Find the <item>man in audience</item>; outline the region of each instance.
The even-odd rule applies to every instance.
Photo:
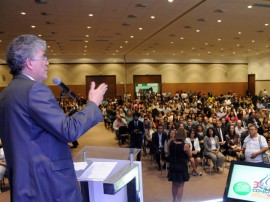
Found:
[[[226,137],[226,131],[224,127],[222,127],[222,124],[220,120],[217,120],[216,126],[215,129],[215,134],[217,135],[219,142],[220,146],[220,150],[223,155],[226,155],[227,150]]]
[[[155,154],[156,162],[158,166],[158,169],[161,170],[160,155],[162,160],[166,159],[165,158],[165,156],[164,145],[167,138],[167,134],[164,131],[163,125],[158,125],[157,130],[157,132],[153,133],[152,138],[153,150]],[[164,169],[166,165],[164,163],[163,167]]]
[[[145,133],[145,128],[143,122],[142,122],[138,120],[140,115],[139,113],[134,113],[133,116],[133,120],[129,122],[128,127],[129,132],[130,136],[130,148],[134,148],[141,149],[142,147],[143,138]],[[137,155],[137,161],[140,161],[141,159],[141,150]]]
[[[263,156],[262,158],[263,153],[267,151],[268,149],[268,145],[264,136],[258,134],[256,125],[253,124],[249,126],[249,135],[245,138],[243,147],[243,151],[245,155],[245,161],[247,162],[258,163],[262,163],[263,161]]]

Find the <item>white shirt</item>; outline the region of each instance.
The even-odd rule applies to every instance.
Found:
[[[247,162],[252,162],[256,163],[263,162],[263,159],[262,154],[257,155],[254,159],[251,159],[251,154],[255,152],[258,152],[261,148],[268,147],[268,145],[265,138],[262,136],[260,136],[261,144],[260,143],[259,138],[259,134],[257,134],[257,137],[253,138],[250,137],[250,135],[247,136],[244,141],[243,148],[245,148],[245,157]]]

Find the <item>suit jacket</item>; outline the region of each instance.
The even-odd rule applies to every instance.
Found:
[[[157,150],[159,147],[159,137],[158,132],[154,132],[156,133],[153,133],[152,137],[152,141],[153,149]],[[162,132],[162,139],[161,141],[164,148],[164,146],[165,142],[167,138],[167,134],[164,132]]]
[[[142,122],[138,120],[138,126],[135,126],[134,120],[133,120],[129,122],[128,127],[128,128],[130,135],[131,146],[134,147],[140,147],[141,143],[142,145],[143,136],[145,133],[145,128],[143,122]]]
[[[211,142],[210,137],[206,136],[205,135],[204,142],[204,151],[206,155],[211,152]],[[214,137],[216,143],[216,147],[219,152],[220,148],[219,141],[217,136]]]
[[[223,140],[224,141],[226,141],[226,137],[227,131],[224,127],[221,127]],[[222,140],[221,136],[217,127],[213,128],[215,129],[215,133],[218,138],[219,142],[221,142]]]
[[[76,177],[71,153],[69,148],[68,143],[76,140],[88,130],[101,121],[103,117],[101,111],[95,103],[90,102],[80,111],[71,116],[67,116],[60,107],[50,89],[43,83],[31,80],[23,74],[15,75],[8,86],[0,94],[0,136],[4,148],[11,191],[11,201],[44,202],[73,202],[82,200]]]

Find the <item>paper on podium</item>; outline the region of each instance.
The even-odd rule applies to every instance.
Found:
[[[108,176],[117,164],[117,162],[93,162],[90,167],[86,169],[84,173],[79,177],[81,180],[98,181],[104,181]]]
[[[75,171],[84,170],[87,166],[88,165],[87,162],[74,162],[74,167]]]

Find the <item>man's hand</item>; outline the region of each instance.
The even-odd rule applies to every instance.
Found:
[[[108,85],[104,83],[100,84],[95,90],[95,82],[91,82],[88,98],[89,100],[93,102],[98,106],[100,105],[103,99],[103,97],[106,91],[107,91]]]

